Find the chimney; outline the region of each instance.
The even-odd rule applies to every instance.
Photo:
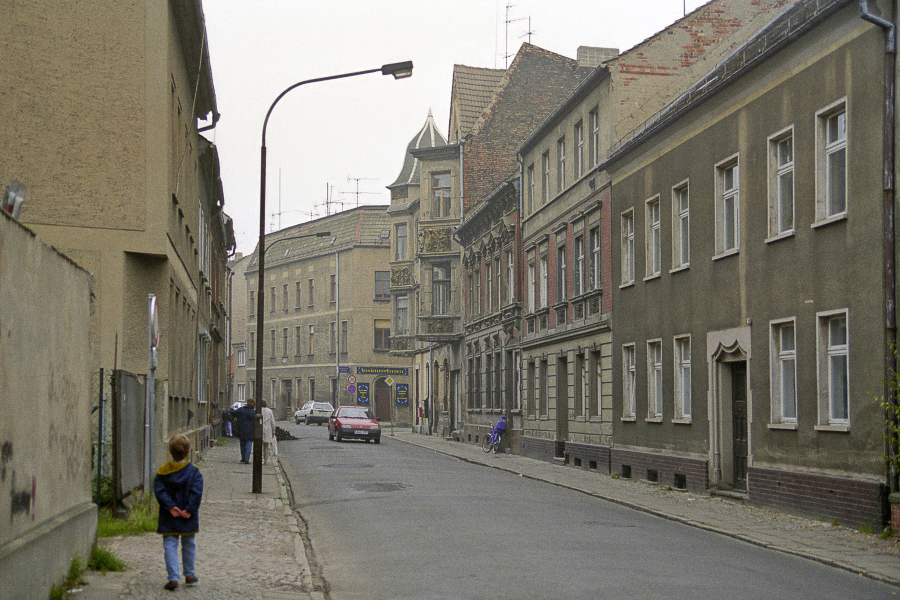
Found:
[[[580,67],[589,67],[593,68],[598,66],[615,58],[620,54],[618,48],[609,48],[582,46],[577,49],[577,60]]]

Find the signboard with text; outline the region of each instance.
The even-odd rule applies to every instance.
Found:
[[[386,366],[366,367],[361,366],[357,368],[357,375],[387,375],[408,376],[408,368],[404,367],[388,367]]]
[[[369,383],[359,383],[357,386],[357,404],[361,404],[368,405],[370,401],[369,392]]]
[[[408,384],[397,384],[395,396],[396,400],[396,404],[401,406],[405,406],[409,404],[409,388]]]

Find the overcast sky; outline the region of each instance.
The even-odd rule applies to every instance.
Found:
[[[293,90],[280,101],[269,120],[267,132],[267,233],[326,215],[326,198],[331,197],[331,214],[361,204],[389,204],[388,186],[398,177],[408,141],[419,131],[431,110],[441,132],[447,136],[453,64],[503,69],[524,41],[538,46],[575,59],[578,46],[602,46],[627,50],[703,4],[703,0],[328,0],[205,0],[204,9],[218,108],[222,118],[215,129],[204,133],[217,145],[221,161],[226,213],[233,217],[239,253],[252,253],[259,235],[260,147],[264,114],[280,92],[297,81],[379,67],[387,63],[413,60],[413,78],[399,80],[376,74],[313,84]]]

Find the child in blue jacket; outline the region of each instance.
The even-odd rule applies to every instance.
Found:
[[[179,579],[178,543],[180,537],[181,549],[186,585],[194,585],[198,579],[195,572],[196,547],[194,538],[199,529],[199,520],[198,515],[203,489],[203,479],[198,468],[186,459],[190,452],[190,442],[186,436],[179,434],[172,437],[168,444],[168,450],[173,460],[167,462],[158,469],[154,482],[154,493],[159,505],[158,527],[157,532],[163,535],[164,554],[168,578],[165,589],[174,590],[178,587]]]

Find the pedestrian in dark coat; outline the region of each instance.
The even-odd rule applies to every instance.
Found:
[[[181,539],[181,549],[186,585],[193,585],[198,581],[195,570],[196,548],[194,536],[199,530],[199,511],[203,490],[203,478],[198,468],[187,459],[190,452],[190,442],[186,436],[179,434],[170,439],[168,449],[173,460],[167,462],[158,469],[154,482],[154,493],[159,505],[159,511],[157,532],[163,535],[164,554],[168,579],[164,589],[173,590],[177,588],[180,577],[178,555],[178,544]]]
[[[240,442],[241,462],[249,465],[254,435],[255,411],[255,401],[249,398],[246,405],[230,412],[234,420],[235,430]]]

